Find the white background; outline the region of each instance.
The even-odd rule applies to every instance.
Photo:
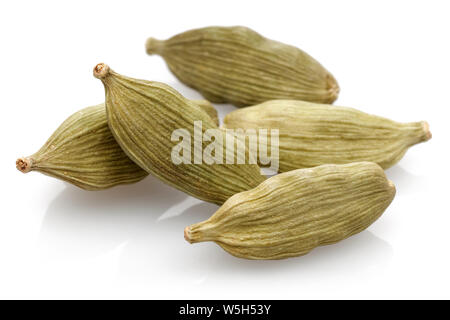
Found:
[[[450,298],[450,257],[449,162],[450,6],[447,1],[228,1],[131,1],[77,2],[71,5],[61,1],[3,1],[0,10],[1,191],[0,214],[0,298],[361,298]],[[183,227],[209,217],[218,207],[186,196],[151,177],[134,185],[123,186],[100,192],[87,192],[55,179],[36,173],[22,174],[15,169],[15,158],[34,153],[64,119],[79,109],[104,101],[103,85],[92,76],[92,68],[99,62],[105,62],[118,72],[132,77],[166,82],[190,98],[201,98],[198,93],[177,82],[160,57],[146,55],[144,45],[146,38],[152,36],[163,39],[188,29],[211,25],[245,25],[270,38],[295,45],[312,55],[334,74],[342,89],[336,104],[353,107],[402,122],[428,120],[434,139],[409,150],[402,161],[386,172],[397,186],[397,196],[384,215],[367,230],[338,244],[317,249],[303,257],[279,261],[248,261],[232,257],[213,243],[189,244],[183,238]],[[235,107],[224,105],[219,107],[221,117]]]

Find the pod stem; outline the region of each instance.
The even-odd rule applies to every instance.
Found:
[[[332,104],[338,97],[340,92],[340,88],[339,85],[334,77],[330,74],[328,74],[326,78],[327,86],[328,93],[329,97],[328,103]]]
[[[186,241],[192,244],[194,243],[208,241],[214,241],[215,237],[214,232],[211,228],[210,224],[204,221],[199,223],[188,226],[184,229],[184,237]]]
[[[16,168],[23,173],[27,173],[32,170],[33,161],[32,158],[28,157],[23,157],[16,160]]]
[[[431,139],[432,138],[432,134],[430,130],[429,123],[427,121],[423,121],[421,122],[424,133],[424,141],[427,141]]]
[[[99,79],[103,79],[110,73],[110,69],[109,66],[104,63],[99,63],[94,67],[93,72],[94,77],[98,78]]]
[[[428,122],[424,121],[419,121],[421,122],[415,122],[407,123],[403,124],[403,128],[405,136],[409,139],[410,146],[411,145],[413,145],[430,140],[432,136]]]
[[[160,40],[151,37],[147,39],[146,44],[146,50],[147,54],[151,55],[156,54],[161,54],[164,46],[164,41]]]
[[[184,237],[186,241],[192,244],[193,242],[192,238],[191,237],[191,231],[189,226],[187,226],[184,230]]]

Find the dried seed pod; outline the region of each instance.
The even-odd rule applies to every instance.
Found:
[[[279,259],[303,255],[318,246],[332,244],[364,230],[380,217],[395,196],[395,188],[391,181],[387,180],[382,168],[374,163],[362,162],[343,165],[325,165],[309,169],[299,169],[271,177],[254,189],[234,195],[223,204],[212,217],[205,221],[190,226],[185,229],[185,237],[188,242],[193,243],[205,241],[214,241],[225,250],[236,257],[251,259]]]
[[[116,185],[136,182],[149,175],[128,158],[117,143],[108,127],[104,103],[94,106],[88,107],[77,112],[64,121],[41,148],[38,152],[28,157],[21,158],[16,161],[16,168],[24,173],[31,171],[38,171],[44,174],[66,181],[86,190],[99,190],[108,188]]]
[[[201,121],[201,136],[209,129],[219,129],[205,111],[169,86],[163,83],[134,79],[123,76],[113,71],[106,65],[101,63],[94,68],[94,76],[100,79],[104,84],[106,95],[105,101],[109,126],[117,141],[130,158],[146,171],[178,189],[202,200],[220,204],[234,194],[255,187],[266,178],[260,174],[260,168],[254,164],[237,165],[233,164],[195,164],[195,153],[204,149],[210,144],[205,141],[201,141],[200,145],[196,145],[195,138],[194,121]],[[171,140],[173,134],[176,129],[181,129],[194,139],[188,144],[194,154],[192,162],[175,164],[172,158],[172,150],[179,142]],[[227,152],[225,142],[221,140],[218,143],[220,150]]]
[[[385,169],[397,163],[411,146],[431,139],[428,122],[399,123],[385,118],[372,115],[350,108],[319,104],[290,100],[273,100],[254,106],[234,111],[224,117],[224,128],[252,128],[279,129],[279,168],[281,172],[302,168],[312,167],[328,163],[341,164],[362,161],[368,161],[375,162]]]
[[[117,185],[138,182],[149,174],[131,161],[118,145],[108,127],[105,106],[104,103],[82,109],[65,120],[38,152],[28,157],[19,158],[16,162],[17,169],[24,173],[31,171],[38,171],[71,183],[86,190],[101,190]],[[191,100],[210,115],[214,121],[218,124],[217,112],[208,100]]]
[[[165,41],[149,38],[146,44],[147,54],[159,54],[164,58],[170,70],[177,76],[179,80],[202,93],[205,98],[213,102],[220,103],[228,102],[238,106],[245,106],[255,104],[274,99],[295,99],[315,102],[330,103],[336,100],[339,92],[339,87],[335,79],[325,68],[309,55],[298,48],[265,38],[251,29],[241,26],[236,27],[210,27],[192,30],[176,35]]]
[[[208,100],[202,100],[190,100],[196,104],[208,114],[211,119],[212,119],[216,126],[219,126],[219,119],[217,110],[214,107]]]

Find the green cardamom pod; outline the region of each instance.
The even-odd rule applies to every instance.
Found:
[[[75,113],[62,123],[39,151],[28,157],[19,158],[16,162],[17,169],[24,173],[32,171],[37,171],[68,182],[87,190],[99,190],[108,188],[117,185],[138,182],[149,174],[131,161],[118,145],[108,127],[105,105],[103,103],[98,105],[85,108]],[[206,100],[191,100],[206,111],[214,120],[218,124],[217,110]]]
[[[207,113],[210,118],[212,119],[216,126],[219,126],[219,119],[217,110],[214,107],[208,100],[204,100],[203,99],[199,100],[190,100],[196,104]]]
[[[186,227],[184,235],[187,241],[191,243],[207,241],[214,241],[226,251],[237,257],[251,259],[279,259],[303,255],[318,246],[332,244],[347,238],[364,230],[380,217],[395,196],[395,188],[391,181],[387,180],[382,168],[374,163],[362,162],[343,165],[325,165],[308,169],[300,169],[284,173],[271,177],[254,189],[237,194],[228,199],[208,220]]]
[[[195,197],[210,202],[221,204],[232,195],[253,188],[266,179],[260,172],[260,168],[255,164],[224,164],[197,162],[197,154],[209,146],[207,141],[201,139],[200,144],[196,143],[196,137],[195,122],[201,122],[200,135],[205,135],[209,129],[215,129],[221,131],[205,111],[169,86],[162,83],[135,79],[123,76],[113,71],[107,65],[100,63],[94,69],[94,76],[101,80],[105,88],[105,102],[109,126],[116,140],[128,156],[143,169],[172,186]],[[172,139],[175,130],[181,130],[193,138],[189,145],[194,156],[189,152],[189,158],[195,161],[188,162],[174,163],[172,150],[179,142]],[[215,142],[223,153],[228,153],[225,142],[221,139]]]
[[[340,164],[363,161],[369,161],[377,163],[383,168],[389,168],[401,159],[409,147],[431,139],[428,122],[399,123],[382,117],[367,114],[352,108],[290,100],[273,100],[254,106],[234,111],[226,115],[224,119],[224,127],[231,129],[235,128],[256,129],[279,129],[279,171],[284,172],[296,169],[312,167],[329,163]]]
[[[187,31],[164,41],[151,38],[147,39],[146,48],[148,54],[157,54],[163,57],[169,68],[181,82],[201,92],[206,99],[218,103],[229,103],[239,106],[247,106],[274,99],[291,99],[325,103],[331,103],[337,99],[339,91],[339,87],[334,77],[319,63],[309,55],[298,48],[268,39],[246,27],[237,26],[235,27],[209,27]]]
[[[38,152],[28,157],[19,158],[16,162],[17,169],[24,173],[35,171],[66,181],[86,190],[101,190],[121,184],[137,182],[149,174],[130,160],[117,143],[108,127],[104,103],[81,110],[72,115],[60,125]]]

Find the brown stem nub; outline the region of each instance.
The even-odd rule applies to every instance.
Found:
[[[16,168],[23,173],[27,173],[27,172],[31,171],[32,167],[32,159],[28,157],[24,157],[16,160]]]
[[[105,78],[108,74],[110,70],[109,66],[104,63],[100,63],[96,65],[93,70],[93,74],[96,78],[101,79]]]
[[[432,138],[432,134],[431,134],[428,122],[424,121],[422,121],[422,124],[423,130],[425,134],[425,141],[427,141],[431,139]]]
[[[184,230],[184,237],[186,241],[192,244],[193,243],[191,237],[190,232],[190,228],[188,225]]]
[[[146,44],[146,50],[147,54],[151,55],[154,54],[161,54],[163,47],[164,41],[160,40],[151,37],[147,39]]]

